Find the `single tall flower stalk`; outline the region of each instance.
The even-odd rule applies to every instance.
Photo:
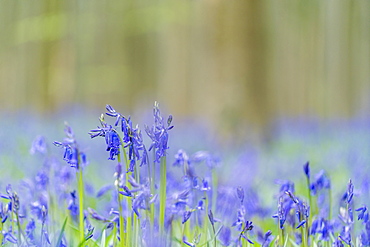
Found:
[[[64,138],[63,142],[54,141],[53,144],[58,147],[63,147],[65,151],[64,150],[64,155],[63,159],[72,167],[76,169],[77,189],[78,193],[79,207],[79,243],[81,244],[85,241],[84,230],[85,230],[84,225],[84,193],[83,170],[83,166],[87,165],[86,155],[82,152],[80,150],[77,144],[72,128],[65,122],[65,130],[66,138]]]
[[[165,219],[166,197],[167,174],[166,153],[168,148],[168,131],[175,127],[171,125],[172,121],[172,115],[169,116],[167,120],[167,127],[159,109],[159,104],[155,101],[153,110],[154,120],[154,125],[150,129],[147,125],[145,129],[147,134],[151,139],[152,143],[148,151],[155,150],[154,163],[160,163],[160,192],[159,225],[160,235],[163,236],[164,234]]]

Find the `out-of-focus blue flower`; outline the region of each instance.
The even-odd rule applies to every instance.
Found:
[[[185,165],[190,165],[190,161],[189,157],[185,151],[181,149],[180,149],[175,156],[175,162],[172,164],[175,166],[183,167]]]
[[[211,187],[210,187],[207,179],[202,179],[202,186],[199,187],[200,191],[207,191],[211,190]]]
[[[187,245],[188,246],[193,247],[197,246],[195,244],[188,241],[186,237],[187,236],[183,236],[183,243]]]
[[[108,185],[103,186],[98,192],[97,191],[96,197],[99,198],[106,194],[109,191],[114,189],[114,186],[110,184]]]
[[[183,215],[183,217],[182,224],[183,224],[187,221],[188,221],[192,213],[192,211],[185,211]]]
[[[229,246],[230,245],[232,241],[231,236],[231,229],[229,227],[223,226],[219,234],[219,239],[222,245],[227,246]]]
[[[295,192],[295,188],[294,183],[288,180],[277,180],[274,182],[280,185],[280,190],[279,190],[281,195],[285,194],[287,190],[288,191],[289,191],[293,193]]]
[[[232,224],[232,227],[236,226],[236,229],[239,231],[241,231],[243,227],[243,225],[245,222],[245,207],[242,205],[241,205],[238,210],[237,215],[238,216],[236,221]]]
[[[331,222],[321,217],[316,219],[312,222],[310,233],[312,235],[320,234],[320,235],[319,239],[322,240],[326,241],[330,240],[330,236],[334,235],[334,224]]]
[[[364,223],[367,223],[368,219],[368,215],[367,208],[366,206],[363,206],[355,210],[360,213],[358,215],[358,220],[363,220]]]
[[[268,230],[264,235],[262,246],[263,247],[265,247],[269,246],[272,240],[272,234],[271,230]]]
[[[339,237],[337,238],[336,238],[332,245],[332,247],[344,247],[344,245],[340,239]]]
[[[279,223],[279,228],[282,229],[284,228],[284,224],[286,220],[286,214],[287,210],[285,209],[283,204],[284,202],[284,200],[282,196],[280,198],[279,196],[278,209],[278,213],[272,216],[273,218],[277,218]]]
[[[360,241],[363,246],[370,246],[370,221],[367,221],[365,224],[365,228],[360,235]]]
[[[87,209],[91,217],[92,218],[98,221],[104,222],[108,222],[110,221],[106,218],[98,214],[94,209],[90,208]]]
[[[241,203],[242,204],[243,204],[244,198],[244,190],[240,185],[237,189],[237,194],[239,199]]]
[[[219,165],[220,161],[220,158],[206,151],[199,151],[195,153],[194,153],[191,158],[191,162],[199,163],[201,162],[205,162],[205,163],[209,168],[213,168]]]
[[[315,195],[321,190],[324,189],[330,189],[331,185],[330,180],[326,174],[324,170],[321,170],[315,177],[315,181],[312,183],[311,184],[310,189],[312,194]]]
[[[250,244],[254,244],[247,236],[247,232],[252,230],[254,227],[252,221],[245,221],[244,227],[240,234],[238,241],[238,243],[241,247],[241,238],[243,238],[247,240]]]
[[[348,209],[343,207],[340,207],[339,212],[339,219],[343,221],[343,223],[347,224],[348,225],[352,224],[353,222],[353,211],[351,207],[348,207]]]
[[[342,229],[342,230],[339,236],[340,240],[341,240],[346,244],[350,246],[352,246],[352,241],[351,232],[350,234],[351,228],[348,226],[344,226]]]
[[[37,174],[35,178],[36,185],[40,188],[38,189],[45,190],[48,185],[49,181],[49,178],[46,172],[42,170],[40,170]]]
[[[26,226],[25,232],[26,234],[28,239],[30,239],[30,241],[34,241],[34,231],[36,228],[35,221],[32,219],[31,219]]]
[[[347,193],[347,203],[350,204],[352,200],[353,196],[354,187],[351,179],[350,179],[348,184]]]
[[[306,162],[303,168],[304,168],[304,172],[307,178],[310,179],[310,171],[309,162]]]
[[[302,220],[298,225],[296,228],[297,229],[303,226],[306,222],[306,220]]]
[[[44,136],[38,136],[33,140],[32,145],[30,151],[31,154],[34,154],[38,152],[42,154],[46,154],[47,150],[47,146],[46,141]]]
[[[74,191],[70,193],[70,199],[68,205],[68,210],[70,210],[71,215],[75,217],[79,214],[79,208],[77,204],[77,198],[76,191]]]
[[[13,244],[17,244],[18,242],[17,238],[13,235],[11,231],[10,231],[3,233],[4,237],[3,235],[4,239],[4,243],[6,243],[6,241],[7,241]]]
[[[214,226],[215,220],[213,215],[212,210],[209,210],[208,216],[210,223],[211,221],[212,226]]]
[[[30,204],[31,213],[37,217],[37,219],[43,222],[45,222],[47,213],[46,207],[38,201],[35,201]]]

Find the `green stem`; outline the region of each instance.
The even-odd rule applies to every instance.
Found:
[[[153,235],[154,225],[155,207],[154,203],[151,203],[150,206],[149,214],[150,220],[150,231]],[[150,192],[153,197],[154,195],[154,181],[151,175],[151,171],[150,162],[148,162],[148,174],[150,186]]]
[[[306,177],[308,193],[309,205],[309,224],[308,224],[310,227],[312,219],[311,214],[312,200],[310,186],[310,181],[308,177]]]
[[[124,221],[122,205],[122,200],[120,192],[119,194],[120,185],[120,181],[121,174],[117,174],[117,179],[116,183],[117,191],[117,198],[119,209],[119,230],[120,242],[120,246],[124,247],[125,245],[125,240],[127,241],[126,237],[125,239],[124,226]],[[118,163],[120,166],[121,162],[121,157],[120,152],[117,156]],[[122,147],[125,158],[126,160],[126,153],[124,149]],[[129,224],[129,222],[128,221],[127,224],[127,228]],[[127,167],[127,163],[126,161],[126,165]]]
[[[44,228],[44,224],[42,224],[41,231],[41,239],[40,243],[41,241],[41,246],[43,246],[43,237],[44,233],[43,235]]]
[[[185,234],[185,227],[186,221],[184,225],[183,223],[183,228],[181,242],[181,247],[184,247],[185,245],[184,241],[183,241]]]
[[[159,225],[161,237],[163,236],[164,232],[165,215],[166,199],[166,156],[164,156],[161,158],[160,177],[160,206],[159,221]]]
[[[329,208],[328,217],[329,221],[330,221],[332,217],[332,212],[331,214],[332,210],[332,192],[330,187],[328,192],[329,194]]]
[[[215,166],[213,169],[212,167],[212,210],[214,214],[216,211],[217,192],[217,187],[218,183],[217,176],[215,168],[216,170]]]
[[[26,236],[22,230],[19,219],[18,211],[16,214],[17,223],[19,238],[19,243],[21,246],[21,237],[22,235],[26,243],[26,246],[29,246],[29,244],[27,240]]]
[[[281,247],[284,246],[285,239],[284,236],[284,229],[281,229],[279,226],[279,231],[280,235],[279,233],[280,237],[280,245]]]
[[[82,173],[82,169],[80,166],[79,168],[76,175],[78,184],[78,188],[79,206],[79,225],[80,243],[81,243],[85,240],[84,233],[84,211],[83,213],[84,207],[83,203],[84,193],[83,178]]]
[[[207,193],[208,192],[204,191],[205,205],[205,213],[206,211],[204,218],[203,223],[204,221],[204,228],[203,228],[205,232],[203,233],[205,234],[201,234],[204,236],[205,240],[206,241],[207,241],[209,233],[209,229],[208,225],[209,219],[208,220],[209,204],[207,194]]]
[[[121,242],[120,246],[124,247],[125,245],[125,241],[124,226],[124,225],[123,211],[122,206],[121,196],[118,189],[118,197],[119,211],[120,216],[119,217],[119,228],[120,244]]]
[[[113,235],[113,246],[116,247],[117,245],[117,230],[116,232],[117,225],[118,224],[114,223],[114,227],[113,232],[114,230]]]
[[[138,245],[139,233],[140,220],[134,212],[133,214],[133,224],[134,224],[133,228],[134,233],[133,238],[134,236],[132,245],[135,246],[137,246]],[[134,176],[136,181],[140,184],[140,170],[136,164],[135,167],[134,172],[135,172]]]
[[[2,234],[3,230],[3,227],[2,218],[0,218],[0,246],[2,244],[3,240],[3,232]],[[0,210],[2,210],[1,208]]]

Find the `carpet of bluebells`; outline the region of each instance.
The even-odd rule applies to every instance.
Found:
[[[0,242],[2,246],[161,246],[220,246],[304,246],[370,246],[370,224],[368,207],[370,202],[370,123],[369,119],[334,121],[321,125],[315,120],[276,121],[269,141],[263,144],[242,143],[232,139],[212,138],[218,134],[212,132],[207,127],[193,121],[179,120],[160,111],[159,105],[155,103],[150,117],[143,126],[108,104],[104,114],[80,121],[82,112],[70,117],[70,123],[56,122],[61,116],[41,120],[25,114],[3,119],[0,148]]]

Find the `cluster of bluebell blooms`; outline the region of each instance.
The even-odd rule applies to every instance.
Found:
[[[326,172],[321,171],[312,178],[309,163],[303,164],[303,172],[306,182],[302,193],[296,193],[294,182],[277,180],[280,189],[276,195],[276,208],[267,209],[257,203],[252,205],[246,198],[252,197],[254,202],[258,202],[258,194],[243,185],[233,188],[220,184],[218,171],[221,163],[220,159],[210,152],[200,151],[190,155],[184,150],[180,149],[170,162],[177,173],[166,169],[169,134],[173,127],[171,114],[167,119],[162,116],[157,102],[153,109],[154,124],[144,128],[149,140],[148,148],[138,125],[134,126],[131,119],[118,112],[110,105],[106,105],[106,114],[99,117],[100,125],[89,132],[91,138],[104,137],[107,153],[102,152],[115,166],[111,170],[115,177],[93,195],[89,192],[89,187],[84,180],[84,170],[89,169],[86,151],[79,146],[71,127],[66,123],[64,141],[55,141],[54,145],[63,149],[63,158],[69,166],[61,165],[59,159],[52,155],[45,138],[41,136],[36,137],[32,145],[31,154],[39,153],[44,160],[44,165],[34,178],[25,180],[17,187],[19,194],[9,184],[1,195],[0,210],[0,245],[7,246],[164,246],[263,246],[304,246],[370,246],[370,228],[369,213],[366,205],[355,205],[356,192],[351,179],[338,202],[333,203],[331,180]],[[113,119],[112,124],[106,120],[105,115]],[[199,172],[201,165],[206,168]]]

